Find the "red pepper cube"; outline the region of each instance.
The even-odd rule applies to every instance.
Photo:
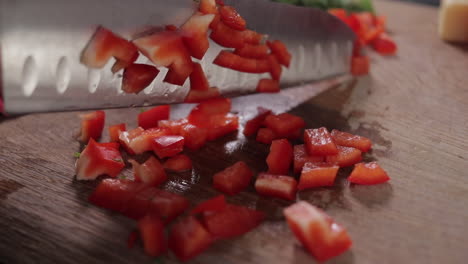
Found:
[[[209,42],[207,34],[210,24],[213,20],[215,16],[214,14],[205,14],[197,12],[190,17],[181,27],[180,30],[182,37],[184,43],[191,56],[198,59],[202,59],[209,47]]]
[[[242,35],[243,41],[245,44],[250,44],[259,45],[263,38],[263,35],[255,31],[247,29],[247,30],[242,31]]]
[[[328,166],[326,167],[322,166],[318,166],[312,163],[305,163],[305,164],[302,170],[298,186],[298,190],[302,190],[316,187],[333,186],[339,167],[335,165],[336,166]]]
[[[202,220],[204,225],[213,237],[221,239],[228,239],[242,235],[250,231],[259,225],[264,220],[265,216],[263,212],[251,209],[246,207],[227,204],[224,210],[215,212],[204,212]]]
[[[219,66],[227,68],[241,72],[250,73],[263,73],[270,72],[271,67],[270,62],[266,59],[259,59],[245,58],[231,52],[223,50],[218,55],[213,62],[215,64]]]
[[[298,129],[302,129],[305,125],[305,123],[303,119],[297,116],[287,113],[284,113],[276,115],[270,115],[266,117],[265,121],[265,125],[269,128],[273,130],[279,138],[286,137],[290,136],[295,133]]]
[[[156,193],[151,200],[149,207],[148,212],[156,213],[163,218],[164,222],[167,223],[171,221],[175,218],[181,214],[188,208],[189,204],[188,200],[182,196],[174,193],[170,192],[164,190],[156,189]]]
[[[186,97],[185,96],[184,102],[189,103],[197,103],[202,102],[206,100],[216,98],[220,96],[220,92],[218,88],[216,87],[210,87],[209,89],[205,91],[195,90],[190,90]]]
[[[168,159],[164,162],[164,168],[169,170],[172,171],[178,172],[187,171],[192,169],[192,163],[191,159],[187,156],[183,154],[179,154],[172,157]]]
[[[164,234],[164,224],[158,216],[153,214],[149,214],[144,217],[138,221],[138,227],[143,243],[144,249],[146,254],[153,257],[159,256],[165,253],[167,248],[165,235]]]
[[[230,48],[241,48],[244,44],[244,37],[243,32],[245,31],[240,31],[232,28],[227,25],[222,21],[219,15],[219,21],[215,17],[214,21],[216,22],[209,26],[212,30],[209,36],[214,42],[223,47]]]
[[[293,159],[293,149],[291,145],[288,140],[284,139],[279,139],[277,140],[273,140],[271,145],[269,154],[266,159],[268,166],[268,173],[274,174],[278,174],[283,175],[288,174],[289,168]]]
[[[119,143],[97,143],[91,137],[86,148],[82,152],[76,164],[76,178],[79,180],[94,180],[99,176],[105,174],[115,178],[125,166],[121,155],[119,151]]]
[[[202,68],[200,64],[198,63],[194,63],[194,69],[190,76],[190,90],[193,91],[193,90],[200,91],[208,91],[210,88],[208,81]]]
[[[191,150],[197,150],[203,146],[204,146],[206,142],[208,137],[208,133],[207,129],[198,127],[190,124],[186,124],[182,126],[181,130],[180,135],[184,137],[185,142],[184,140],[185,147],[186,147]]]
[[[285,66],[285,67],[289,67],[291,59],[291,55],[284,44],[284,43],[278,40],[273,40],[275,41],[267,41],[267,45],[268,45],[271,51],[276,57],[278,59],[279,63]]]
[[[81,125],[80,134],[78,140],[86,144],[91,138],[97,140],[101,137],[104,126],[105,120],[105,111],[96,111],[86,114],[80,115],[81,121]]]
[[[274,55],[269,55],[268,58],[267,58],[270,64],[270,74],[273,80],[278,81],[280,80],[282,72],[282,68],[280,64]]]
[[[158,121],[161,120],[165,120],[169,119],[170,111],[170,106],[168,105],[160,105],[162,106],[157,106],[141,113],[138,116],[138,126],[144,128],[142,129],[147,129],[157,127],[158,125]]]
[[[213,187],[216,189],[229,195],[234,195],[240,192],[248,186],[254,173],[250,169],[245,162],[239,161],[233,165],[217,173],[213,177]]]
[[[130,249],[132,249],[137,241],[138,239],[138,232],[134,230],[135,231],[132,231],[129,235],[127,239],[127,247]]]
[[[331,131],[331,135],[335,143],[340,146],[351,147],[356,148],[363,152],[368,152],[371,148],[372,144],[371,140],[365,137],[360,136],[351,134],[346,132],[344,132],[340,131],[335,129]]]
[[[271,144],[274,139],[278,138],[274,131],[268,128],[260,128],[258,131],[256,138],[256,141],[265,144]]]
[[[258,111],[257,115],[253,118],[247,121],[244,127],[243,134],[246,136],[251,136],[255,134],[261,127],[266,117],[270,114],[271,114],[271,110],[260,107],[258,107],[257,110]]]
[[[248,58],[259,59],[263,59],[267,58],[269,53],[269,49],[268,46],[264,45],[252,44],[244,44],[242,47],[235,50],[234,53],[242,57]]]
[[[179,221],[172,226],[170,231],[169,238],[169,247],[176,256],[180,261],[186,261],[195,257],[205,250],[210,246],[213,241],[212,237],[199,221],[193,216],[188,216]]]
[[[211,127],[210,120],[213,115],[224,115],[230,112],[231,108],[231,100],[227,98],[213,98],[215,99],[210,99],[203,102],[197,105],[190,113],[187,118],[190,123],[197,126],[202,127]]]
[[[295,145],[293,149],[294,163],[294,173],[300,173],[305,163],[311,163],[315,165],[319,165],[324,163],[325,159],[323,156],[312,156],[308,155],[303,144],[301,145]]]
[[[128,201],[126,207],[122,210],[122,214],[128,217],[133,219],[138,220],[150,213],[151,202],[154,196],[158,193],[158,189],[154,187],[148,187],[144,182],[137,182],[141,185],[146,187],[145,188],[135,193]]]
[[[129,131],[120,131],[119,134],[119,141],[121,145],[125,148],[126,152],[130,154],[130,155],[134,155],[135,153],[132,148],[130,144],[132,143],[133,139],[134,139],[142,134],[145,130],[140,127],[139,127]]]
[[[242,31],[246,29],[246,21],[242,18],[234,7],[230,6],[222,6],[219,8],[219,12],[221,20],[224,23],[229,27],[236,30]]]
[[[135,154],[141,154],[147,151],[152,151],[153,149],[153,145],[154,139],[159,137],[168,135],[171,133],[169,129],[163,128],[153,128],[145,130],[138,135],[137,135],[131,139],[129,139],[129,141],[128,148]],[[121,133],[121,140],[125,133]],[[136,135],[139,131],[135,131]]]
[[[369,72],[370,66],[370,62],[368,57],[363,55],[359,56],[353,56],[351,60],[351,71],[352,75],[357,76],[367,75]]]
[[[390,179],[386,172],[375,162],[368,163],[359,163],[355,165],[355,167],[348,178],[348,181],[356,184],[369,185],[378,184],[386,182],[390,180]]]
[[[262,195],[267,196],[275,197],[288,200],[294,200],[296,196],[297,186],[297,181],[293,177],[280,175],[275,175],[264,173],[260,173],[256,180],[255,184],[255,188],[258,193]]]
[[[139,182],[143,182],[149,186],[157,186],[161,184],[167,180],[167,176],[164,169],[162,165],[155,157],[151,156],[151,157],[144,162],[145,163],[140,164],[134,160],[129,160],[133,167],[135,181]]]
[[[115,142],[119,142],[119,135],[121,131],[126,131],[126,124],[124,123],[120,123],[122,124],[117,124],[109,127],[108,130],[109,131],[110,141]]]
[[[150,85],[159,73],[159,70],[155,67],[151,65],[143,64],[131,64],[124,69],[122,80],[122,90],[126,93],[133,93],[137,94]]]
[[[156,155],[160,158],[170,157],[174,156],[183,151],[184,141],[184,137],[180,136],[179,136],[167,135],[169,136],[164,136],[158,137],[153,140],[153,150]]]
[[[256,92],[261,93],[276,93],[280,91],[280,89],[279,82],[275,80],[269,79],[260,79],[258,83],[256,88]]]
[[[283,212],[290,228],[301,243],[318,261],[322,262],[339,255],[351,248],[352,242],[346,230],[342,226],[338,224],[321,210],[310,204],[304,201],[300,201],[284,209]]]
[[[238,116],[231,114],[227,113],[229,114],[214,115],[210,117],[210,125],[207,129],[208,134],[207,137],[208,140],[215,140],[237,130],[239,126]]]
[[[194,208],[190,211],[190,214],[193,215],[205,212],[217,212],[222,211],[226,208],[227,204],[224,195],[219,195],[208,200],[207,200],[200,203]]]
[[[334,165],[338,165],[340,167],[344,167],[351,166],[361,161],[362,159],[362,152],[358,149],[350,147],[337,146],[339,153],[335,155],[330,156],[326,156],[326,163]]]
[[[167,128],[170,133],[170,135],[179,135],[181,134],[182,126],[188,123],[188,120],[184,118],[176,120],[162,120],[158,121],[158,127],[161,128]]]
[[[391,55],[395,54],[397,50],[397,46],[395,42],[386,34],[382,33],[371,42],[373,49],[382,55]]]
[[[215,0],[200,0],[199,6],[199,10],[201,13],[208,14],[214,14],[218,13],[216,2]]]
[[[338,154],[338,149],[333,139],[328,131],[325,127],[322,127],[317,129],[306,129],[304,135],[304,139],[306,150],[309,155],[320,155],[324,156],[329,155],[334,155]]]

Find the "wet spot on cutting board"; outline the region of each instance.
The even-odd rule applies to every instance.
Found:
[[[7,198],[7,196],[17,191],[25,186],[13,180],[8,179],[6,180],[0,180],[0,201],[1,201]]]

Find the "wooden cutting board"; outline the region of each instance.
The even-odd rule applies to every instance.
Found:
[[[351,186],[346,180],[349,170],[341,171],[334,187],[317,189],[300,192],[298,197],[320,207],[347,228],[354,241],[352,250],[329,262],[334,263],[466,263],[468,258],[468,176],[466,170],[468,166],[468,48],[450,45],[439,40],[436,34],[437,10],[431,7],[395,2],[376,2],[377,9],[388,17],[389,29],[399,46],[398,56],[385,58],[372,54],[372,72],[369,76],[340,85],[310,100],[311,92],[306,89],[289,90],[281,95],[259,95],[235,100],[234,107],[243,117],[242,122],[252,115],[256,105],[263,105],[279,112],[286,111],[299,115],[307,121],[308,127],[324,126],[357,133],[371,138],[375,145],[373,151],[366,156],[366,160],[378,160],[392,178],[389,183],[373,186]],[[0,263],[154,263],[153,259],[144,255],[140,246],[128,251],[125,238],[135,226],[134,222],[123,217],[90,205],[86,199],[97,183],[74,181],[74,152],[79,151],[79,143],[72,139],[79,126],[77,113],[52,113],[28,115],[0,120]],[[230,202],[256,207],[267,212],[268,220],[254,231],[237,239],[219,242],[190,263],[313,263],[314,259],[308,255],[291,234],[282,216],[282,209],[289,202],[259,197],[251,186],[247,191],[229,198]],[[190,153],[196,167],[192,173],[172,174],[165,188],[188,197],[193,204],[218,194],[211,186],[211,178],[214,173],[239,160],[244,160],[257,172],[264,170],[268,147],[245,138],[239,133],[211,143],[198,152]],[[139,109],[107,110],[107,124],[127,122],[130,127],[134,126]],[[173,107],[173,118],[185,116],[190,109],[183,106]],[[174,257],[164,258],[164,263],[175,263]],[[128,167],[123,175],[131,175]]]

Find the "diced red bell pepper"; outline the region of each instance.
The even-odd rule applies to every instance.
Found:
[[[167,128],[170,132],[171,135],[180,135],[183,124],[184,125],[188,123],[188,120],[184,118],[176,120],[162,120],[158,121],[158,127],[163,128]]]
[[[189,103],[196,103],[204,101],[210,99],[215,98],[220,96],[220,92],[218,88],[216,87],[210,87],[208,90],[204,91],[194,90],[190,90],[186,97],[185,96],[184,102]]]
[[[86,114],[80,115],[81,121],[81,125],[80,134],[78,138],[80,142],[86,143],[92,138],[96,140],[101,137],[105,122],[105,111],[96,111]]]
[[[98,143],[91,138],[86,147],[82,152],[76,164],[76,176],[78,180],[94,180],[100,175],[108,175],[111,177],[116,177],[125,166],[121,155],[119,151],[119,144],[114,142],[110,143]]]
[[[337,146],[339,153],[335,155],[327,156],[326,157],[326,163],[330,164],[337,165],[340,167],[344,167],[351,166],[361,161],[362,159],[362,152],[358,149],[350,147],[338,146]]]
[[[368,163],[360,163],[356,164],[353,170],[348,178],[348,181],[356,184],[369,185],[378,184],[386,182],[390,180],[390,179],[386,172],[375,162]]]
[[[241,48],[244,44],[244,36],[243,31],[236,30],[232,28],[227,25],[222,21],[216,21],[216,17],[214,22],[211,27],[212,31],[209,37],[215,42],[221,46],[228,48]]]
[[[138,239],[138,232],[134,230],[134,231],[131,232],[128,237],[127,242],[127,246],[130,250],[131,249],[133,248],[135,244]]]
[[[242,35],[244,43],[248,44],[259,45],[263,38],[263,35],[255,31],[247,29],[247,30],[242,31]]]
[[[334,155],[338,154],[338,149],[333,139],[328,131],[325,127],[314,129],[306,129],[304,135],[304,141],[307,153],[310,155],[320,155],[324,156],[329,155]]]
[[[207,34],[208,29],[210,24],[213,20],[215,16],[214,14],[205,14],[197,12],[188,19],[181,27],[181,33],[185,44],[192,57],[194,57],[198,59],[202,59],[209,47],[209,42]]]
[[[176,62],[172,64],[167,68],[169,69],[164,79],[164,82],[180,86],[184,85],[185,82],[192,72],[193,70],[193,64],[191,61],[186,60],[182,61]]]
[[[283,212],[290,228],[301,243],[318,261],[322,262],[339,255],[351,248],[352,242],[346,230],[340,225],[335,222],[321,210],[310,204],[304,201],[300,201],[284,209]]]
[[[197,126],[202,127],[210,127],[209,121],[210,123],[210,119],[213,115],[222,114],[226,114],[230,112],[231,108],[231,100],[228,98],[213,98],[215,99],[210,99],[200,103],[191,111],[187,118],[190,123]]]
[[[259,59],[265,59],[268,57],[269,49],[267,45],[248,44],[248,43],[241,46],[243,47],[237,48],[234,52],[234,53],[242,57],[248,58]]]
[[[277,80],[267,79],[260,79],[258,83],[256,88],[256,92],[261,93],[278,93],[280,90],[279,82]]]
[[[305,163],[311,163],[315,165],[319,165],[324,163],[325,159],[324,156],[312,156],[308,155],[305,149],[305,147],[302,143],[302,145],[295,145],[293,149],[294,161],[294,173],[300,173]]]
[[[240,15],[234,7],[230,6],[223,6],[219,8],[219,12],[221,20],[224,23],[228,26],[236,30],[242,31],[246,29],[246,22]]]
[[[290,140],[296,140],[302,138],[303,138],[303,132],[302,128],[299,128],[297,129],[293,132],[289,134],[286,138]]]
[[[162,165],[155,157],[151,156],[151,157],[141,164],[134,160],[129,160],[133,167],[135,181],[145,183],[146,185],[155,187],[161,184],[167,180],[167,176],[165,171]]]
[[[97,206],[114,211],[119,212],[124,212],[127,208],[130,200],[134,197],[139,193],[148,188],[145,184],[139,183],[131,180],[117,179],[106,179],[101,181],[92,194],[88,197],[89,202]]]
[[[116,60],[112,67],[111,68],[111,72],[114,74],[123,69],[124,69],[129,66],[133,64],[133,62],[136,61],[136,59],[131,61],[134,61],[132,62],[130,63],[122,60],[116,59]],[[137,58],[139,55],[139,53],[136,53]]]
[[[333,129],[331,133],[331,135],[335,143],[340,146],[343,146],[356,148],[363,152],[366,152],[370,150],[372,145],[371,140],[365,137],[348,133]]]
[[[351,73],[356,76],[367,75],[369,72],[370,64],[369,59],[367,56],[363,55],[359,56],[353,56],[351,60]]]
[[[333,186],[339,167],[340,166],[332,165],[321,166],[313,163],[306,162],[302,170],[298,186],[298,190],[302,190],[316,187]]]
[[[169,170],[172,171],[178,172],[191,170],[192,168],[192,163],[191,159],[187,156],[183,154],[179,154],[170,158],[164,162],[164,168]]]
[[[208,81],[206,77],[200,64],[198,63],[194,63],[193,71],[190,76],[190,90],[203,91],[208,91],[210,88]]]
[[[170,25],[165,25],[164,28],[165,29],[169,31],[177,31],[178,29],[178,27],[172,24],[168,24]]]
[[[273,140],[277,139],[278,138],[275,132],[269,128],[260,128],[258,131],[256,138],[256,141],[265,144],[271,144]]]
[[[262,212],[245,207],[227,204],[224,210],[216,212],[203,212],[203,223],[209,232],[216,238],[223,239],[227,239],[242,235],[250,231],[259,225],[264,219],[266,215]]]
[[[158,216],[154,214],[149,214],[144,217],[138,221],[138,228],[143,242],[145,253],[150,256],[155,257],[161,255],[165,253],[167,249],[166,241],[164,233],[164,224]]]
[[[216,13],[214,18],[209,27],[209,28],[213,30],[217,28],[218,23],[220,23],[221,19],[219,13]]]
[[[267,116],[265,120],[265,124],[268,128],[272,129],[279,138],[285,138],[290,136],[297,132],[298,129],[302,129],[305,125],[305,123],[303,119],[297,116],[287,113],[284,113],[276,115],[271,115]]]
[[[244,161],[239,161],[233,165],[217,173],[213,177],[213,187],[216,189],[229,195],[234,195],[240,192],[248,186],[254,174]]]
[[[209,123],[210,124],[207,130],[208,134],[207,135],[207,140],[215,140],[237,130],[239,126],[238,116],[229,113],[227,114],[220,114],[211,116]]]
[[[129,202],[131,206],[123,213],[126,215],[137,220],[147,214],[152,213],[159,215],[163,220],[166,224],[171,221],[186,210],[189,204],[188,200],[182,196],[177,194],[155,188],[150,188],[144,191],[147,193],[142,193],[142,195],[135,196],[134,199]]]
[[[125,68],[123,73],[122,84],[122,90],[127,93],[133,93],[137,94],[144,89],[149,86],[156,77],[160,71],[155,67],[150,65],[144,64],[132,64]]]
[[[395,54],[397,50],[397,46],[395,42],[386,34],[382,33],[371,42],[373,49],[382,55],[391,55]]]
[[[120,123],[122,124],[117,124],[109,127],[108,130],[109,131],[110,141],[115,142],[119,142],[119,133],[122,131],[126,131],[126,124],[124,123]]]
[[[216,2],[215,0],[201,0],[199,4],[199,10],[201,13],[208,14],[214,14],[218,13]]]
[[[170,231],[169,238],[169,247],[176,256],[180,261],[186,261],[191,259],[195,257],[208,248],[212,244],[213,240],[212,236],[205,228],[196,218],[192,216],[188,216],[179,221],[172,226]]]
[[[341,8],[330,8],[332,9],[328,9],[327,12],[335,16],[341,20],[344,21],[346,19],[347,15],[347,11],[345,9]]]
[[[276,140],[273,140],[270,147],[270,151],[266,159],[266,163],[268,164],[268,173],[275,174],[284,175],[288,175],[289,168],[293,159],[293,149],[291,145],[287,139],[280,139]]]
[[[265,73],[270,71],[270,62],[266,59],[258,59],[244,58],[240,56],[229,51],[222,50],[218,55],[213,62],[215,64],[219,66],[242,72],[251,73]]]
[[[219,195],[208,200],[207,200],[200,203],[190,211],[190,214],[193,215],[205,212],[217,212],[221,211],[225,209],[227,205],[224,195]]]
[[[277,59],[275,55],[269,55],[268,58],[267,58],[270,64],[270,74],[273,80],[279,81],[281,77],[282,69],[282,68]]]
[[[278,60],[278,62],[286,67],[289,67],[290,63],[292,57],[284,43],[278,40],[273,40],[275,41],[267,41],[267,44],[271,51],[276,57]]]
[[[171,134],[170,130],[165,128],[149,128],[151,129],[144,130],[141,134],[137,135],[129,141],[129,144],[125,148],[130,150],[129,154],[141,154],[144,152],[153,150],[153,142],[155,138]],[[122,132],[120,135],[120,139],[122,140],[126,134],[126,132]]]
[[[135,153],[132,149],[130,145],[134,138],[138,137],[139,136],[145,131],[143,128],[139,127],[129,131],[120,131],[119,134],[119,141],[121,145],[125,148],[126,152],[132,155],[136,154]]]
[[[152,108],[143,112],[138,115],[138,126],[143,128],[146,129],[153,128],[158,126],[158,121],[161,120],[165,120],[169,119],[170,113],[170,106],[168,105],[161,105]]]
[[[258,111],[257,115],[253,118],[247,121],[244,127],[243,134],[246,136],[251,136],[255,134],[261,127],[266,117],[270,114],[271,114],[271,110],[260,107],[258,107],[257,110]]]
[[[129,63],[133,63],[138,57],[138,51],[134,44],[116,35],[109,30],[101,26],[99,26],[81,54],[80,62],[86,66],[92,68],[103,68],[110,58],[114,57],[119,60]]]
[[[276,175],[264,173],[260,173],[257,178],[255,184],[255,188],[258,193],[265,196],[277,197],[278,198],[290,200],[295,200],[297,188],[297,181],[293,177],[280,175]]]
[[[204,146],[206,142],[208,137],[208,133],[207,129],[198,127],[191,124],[186,124],[182,126],[180,134],[184,137],[185,141],[185,147],[186,147],[191,150],[197,150],[203,146]]]
[[[178,154],[183,151],[184,141],[184,137],[180,136],[168,135],[167,136],[163,136],[155,138],[153,141],[153,150],[154,152],[159,158],[172,157]]]

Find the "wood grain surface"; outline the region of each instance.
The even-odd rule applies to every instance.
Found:
[[[376,5],[379,12],[387,15],[389,28],[399,47],[398,56],[385,58],[372,54],[372,72],[369,76],[337,86],[311,99],[307,89],[288,90],[279,95],[257,95],[234,100],[234,107],[243,117],[242,122],[252,115],[256,105],[268,106],[279,112],[289,111],[304,118],[309,127],[325,126],[357,133],[371,138],[375,144],[373,151],[366,156],[366,160],[378,160],[391,176],[391,182],[375,186],[354,186],[345,181],[350,170],[341,171],[334,187],[302,191],[297,197],[320,207],[347,228],[354,241],[352,249],[329,263],[468,263],[468,251],[468,48],[450,45],[439,40],[436,33],[437,9],[405,3],[378,1]],[[146,256],[140,246],[130,250],[126,248],[126,237],[135,226],[133,221],[91,205],[86,200],[97,183],[74,181],[74,152],[79,151],[79,144],[72,138],[79,125],[76,112],[28,115],[0,120],[0,263],[154,263],[154,259]],[[314,263],[314,259],[308,255],[295,239],[287,227],[281,212],[288,202],[259,197],[251,186],[248,190],[229,198],[231,202],[255,207],[268,213],[268,220],[254,231],[237,239],[219,242],[190,263]],[[245,138],[239,133],[211,143],[198,152],[190,154],[196,167],[192,173],[172,174],[164,188],[186,196],[193,204],[218,194],[211,187],[211,177],[217,171],[239,160],[244,160],[257,172],[264,170],[268,147]],[[139,109],[107,110],[107,124],[125,122],[134,127]],[[181,105],[173,108],[173,118],[185,116],[190,108]],[[177,263],[173,256],[164,259],[164,263]],[[130,168],[126,168],[123,175],[131,175]]]

